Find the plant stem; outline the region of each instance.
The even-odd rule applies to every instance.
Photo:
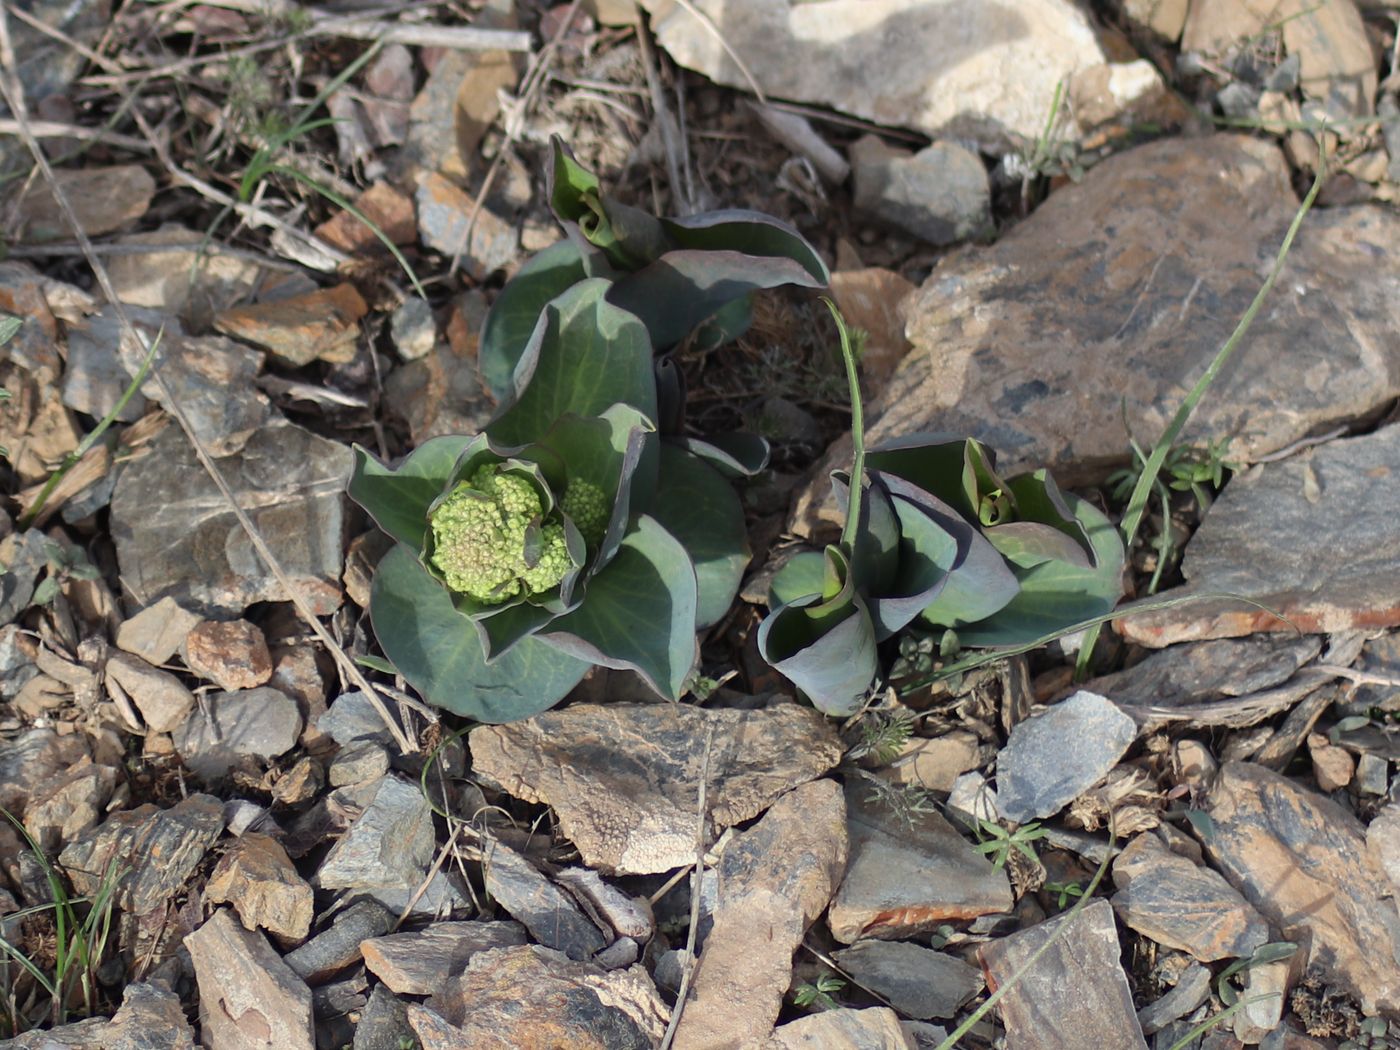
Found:
[[[865,452],[863,424],[863,412],[857,365],[851,346],[849,331],[837,306],[831,298],[823,297],[823,301],[830,311],[837,326],[851,400],[851,431],[854,447],[847,514],[843,528],[840,543],[848,557],[853,555],[860,522],[863,492]]]

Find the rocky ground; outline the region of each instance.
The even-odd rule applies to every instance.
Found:
[[[1400,1047],[1400,792],[1392,712],[1400,708],[1400,211],[1400,10],[1392,0],[1021,0],[693,0],[498,1],[395,7],[37,1],[0,7],[4,237],[0,310],[24,322],[1,351],[0,808],[0,1047],[429,1050],[456,1048],[1184,1048]],[[796,296],[769,296],[739,344],[681,355],[698,427],[750,426],[774,441],[773,466],[743,490],[755,558],[742,603],[702,641],[708,695],[663,705],[627,674],[595,672],[562,707],[518,724],[472,727],[423,705],[399,679],[355,661],[376,651],[363,609],[382,539],[344,497],[353,440],[391,459],[434,435],[477,431],[495,408],[475,370],[477,330],[504,278],[559,235],[543,198],[542,157],[557,133],[627,201],[667,213],[750,206],[788,219],[832,262],[834,298],[866,338],[861,362],[871,441],[922,431],[968,433],[999,449],[1008,468],[1043,467],[1116,513],[1133,440],[1150,446],[1258,292],[1305,190],[1323,170],[1322,192],[1244,344],[1196,411],[1134,556],[1130,590],[1196,598],[1114,623],[1076,683],[1075,638],[932,687],[916,683],[940,658],[930,638],[903,639],[884,689],[846,725],[819,716],[758,658],[753,638],[771,560],[833,530],[827,471],[847,464],[849,403],[820,309]],[[376,222],[428,290],[426,301],[347,202]],[[159,349],[148,377],[112,297]],[[77,215],[76,232],[26,145],[33,136]],[[384,45],[340,83],[371,38]]]

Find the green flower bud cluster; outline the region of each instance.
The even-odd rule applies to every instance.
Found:
[[[490,604],[499,604],[523,593],[536,595],[557,585],[572,567],[561,522],[543,522],[543,504],[532,483],[518,474],[498,472],[496,464],[479,468],[470,479],[461,483],[429,516],[435,545],[431,560],[451,589]]]
[[[560,508],[572,521],[589,547],[595,547],[602,542],[612,509],[611,502],[602,488],[590,482],[576,478],[570,480],[559,504]]]

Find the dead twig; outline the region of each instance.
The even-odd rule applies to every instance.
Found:
[[[52,121],[33,121],[29,132],[36,138],[71,138],[86,142],[96,142],[134,152],[149,153],[152,147],[144,139],[108,131]],[[0,119],[0,135],[19,135],[19,124],[15,119],[6,117]]]
[[[185,410],[158,368],[153,367],[151,374],[165,406],[183,430],[204,470],[215,484],[257,552],[297,610],[353,683],[363,691],[404,754],[418,751],[417,742],[393,719],[373,685],[322,625],[299,588],[293,583],[240,503],[195,430]],[[112,283],[109,274],[91,244],[37,140],[28,130],[26,99],[17,74],[7,15],[10,5],[0,4],[0,69],[0,91],[17,122],[19,133],[79,244],[92,271],[117,316],[124,335],[149,353],[151,345],[133,324]]]

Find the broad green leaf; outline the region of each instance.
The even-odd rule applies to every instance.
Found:
[[[732,604],[751,556],[742,506],[731,484],[696,456],[670,445],[663,445],[660,452],[659,486],[651,514],[685,547],[694,565],[698,587],[697,626],[702,629],[719,622]]]
[[[359,445],[353,447],[354,467],[348,490],[349,495],[368,512],[381,529],[397,540],[418,550],[423,547],[429,506],[440,496],[447,485],[460,455],[471,446],[486,447],[485,437],[446,436],[430,439],[413,452],[396,468],[386,467]]]
[[[614,560],[588,582],[585,600],[578,609],[551,622],[535,636],[566,653],[607,667],[636,669],[659,694],[678,701],[698,655],[696,640],[697,585],[695,571],[683,546],[654,519],[641,514],[623,541]]]
[[[751,294],[734,300],[726,306],[722,307],[697,329],[692,346],[696,351],[705,352],[717,349],[741,337],[750,329],[753,319],[753,295]]]
[[[767,466],[771,450],[768,441],[759,435],[741,431],[710,435],[707,439],[683,438],[676,443],[690,452],[704,459],[729,479],[753,477]]]
[[[511,399],[486,430],[493,440],[520,446],[538,441],[561,416],[571,413],[581,416],[599,416],[615,403],[627,403],[653,422],[656,415],[656,393],[651,344],[645,329],[635,316],[604,301],[611,284],[595,277],[578,283],[546,306],[513,375]]]
[[[971,523],[996,524],[998,510],[1004,513],[1006,500],[998,501],[993,497],[1003,486],[994,471],[994,453],[970,438],[934,433],[919,433],[891,440],[866,452],[867,469],[879,470],[903,478],[950,506]]]
[[[505,722],[529,717],[552,706],[564,697],[585,674],[588,664],[528,637],[489,664],[485,661],[481,641],[472,622],[455,609],[448,592],[422,568],[415,551],[399,543],[386,554],[376,570],[371,595],[371,619],[380,645],[399,673],[433,705],[482,722]]]
[[[943,515],[932,513],[923,505],[893,492],[891,506],[899,525],[900,540],[897,550],[897,566],[889,581],[879,592],[866,596],[878,640],[883,641],[904,628],[936,600],[962,566],[961,556],[974,534],[969,526],[949,510]]]
[[[24,318],[7,314],[0,314],[0,346],[9,342],[24,324]]]
[[[856,530],[854,548],[850,553],[851,570],[857,590],[869,601],[872,596],[881,594],[892,585],[900,564],[900,524],[887,490],[867,472],[867,481],[860,504],[860,520]],[[843,471],[834,471],[831,476],[833,495],[843,516],[848,515],[850,475]]]
[[[803,267],[818,288],[828,285],[830,277],[829,270],[810,243],[788,224],[762,213],[739,209],[729,209],[710,212],[679,219],[663,220],[668,233],[680,247],[713,251],[734,251],[757,257],[788,258]]]
[[[774,610],[805,597],[821,595],[826,571],[825,556],[819,551],[803,551],[795,554],[776,571],[769,584],[768,605]]]
[[[510,394],[514,371],[546,304],[588,276],[582,251],[572,241],[564,240],[548,247],[532,256],[502,289],[486,318],[482,330],[478,354],[478,368],[484,382],[499,402]]]
[[[838,717],[848,716],[857,710],[877,671],[878,656],[873,622],[849,572],[849,567],[838,547],[826,548],[823,577],[832,576],[841,586],[831,598],[822,595],[831,589],[831,580],[824,581],[822,592],[802,596],[770,613],[760,625],[756,641],[763,659],[798,686],[821,712]]]
[[[1013,521],[987,528],[984,534],[996,549],[1014,566],[1027,569],[1048,561],[1064,561],[1085,569],[1091,569],[1089,557],[1075,540],[1050,525],[1029,521]]]
[[[1013,568],[1021,591],[997,613],[987,619],[958,628],[959,637],[965,646],[980,647],[1014,646],[1110,612],[1122,595],[1123,548],[1121,538],[1108,519],[1089,502],[1065,493],[1064,501],[1086,532],[1095,554],[1092,567],[1085,567],[1065,561],[1046,561],[1028,568]]]
[[[1045,468],[1010,478],[1005,484],[1015,500],[1016,520],[1044,524],[1061,532],[1081,548],[1084,562],[1092,558],[1094,551],[1084,527],[1074,516],[1057,484]]]
[[[603,252],[612,264],[630,270],[653,260],[671,245],[661,220],[648,213],[604,197],[597,176],[579,164],[559,137],[552,138],[553,163],[551,167],[548,193],[552,209],[561,222],[573,225],[587,242]]]
[[[802,264],[788,258],[747,255],[740,252],[684,249],[671,251],[633,273],[620,278],[609,293],[609,301],[641,318],[659,351],[671,348],[726,306],[754,291],[788,285],[811,288],[824,287],[826,280],[815,278]]]

